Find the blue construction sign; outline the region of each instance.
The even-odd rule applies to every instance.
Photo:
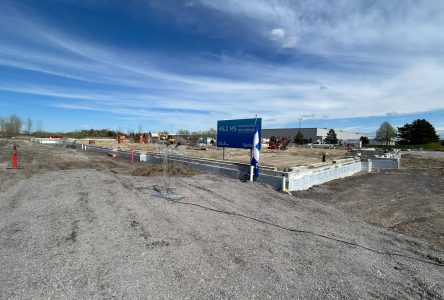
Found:
[[[259,142],[261,139],[261,132],[262,118],[252,118],[250,119],[222,120],[217,121],[217,146],[219,147],[252,149],[253,145],[253,141],[256,127],[257,126],[259,134]]]

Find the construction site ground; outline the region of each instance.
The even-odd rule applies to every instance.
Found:
[[[374,170],[370,173],[364,173],[354,176],[336,180],[316,186],[304,191],[292,192],[295,197],[312,199],[331,206],[351,214],[365,221],[403,234],[410,235],[420,238],[429,243],[444,250],[444,199],[443,195],[444,181],[444,152],[416,151],[402,153],[401,168],[394,170]]]
[[[153,185],[164,185],[161,168],[145,163],[133,163],[83,151],[20,141],[18,151],[20,169],[11,170],[5,159],[12,156],[11,140],[0,140],[1,165],[0,176],[0,299],[47,298],[72,299],[133,298],[255,298],[352,299],[375,298],[400,299],[444,299],[444,249],[425,237],[418,238],[366,222],[364,217],[324,201],[323,196],[311,197],[309,193],[295,196],[279,192],[266,185],[241,181],[213,174],[196,174],[185,167],[170,179],[170,185],[184,198],[180,203],[153,196]],[[347,202],[358,201],[380,224],[390,214],[405,214],[405,220],[413,220],[424,212],[419,209],[416,215],[402,210],[379,209],[369,210],[373,206],[388,205],[393,198],[379,191],[381,182],[376,180],[361,183],[369,193],[356,194],[359,178],[382,176],[408,206],[418,202],[436,203],[433,207],[442,213],[442,198],[435,185],[443,182],[438,177],[439,169],[429,170],[422,164],[426,170],[406,169],[391,173],[377,172],[353,177],[352,184],[345,180],[337,182],[338,190],[352,188]],[[422,172],[434,180],[434,185],[420,180],[417,172]],[[396,189],[396,185],[405,181],[418,187]],[[408,158],[413,162],[419,158],[413,155]]]
[[[326,161],[331,160],[346,155],[346,149],[327,149],[296,147],[290,147],[285,151],[274,149],[269,149],[263,144],[260,154],[260,160],[262,165],[275,167],[280,170],[293,167],[306,165],[321,162],[324,154],[326,154]],[[217,159],[222,160],[223,156],[227,161],[242,163],[249,163],[250,159],[250,150],[246,149],[241,149],[225,148],[225,155],[223,155],[223,149],[208,145],[198,146],[180,145],[176,150],[188,156]],[[132,149],[136,151],[147,152],[157,152],[165,146],[162,144],[149,144],[127,143],[119,144],[115,141],[111,140],[102,140],[98,139],[94,141],[96,146],[100,146],[112,148],[118,147],[123,150],[128,150]],[[77,143],[88,143],[87,139],[82,140],[77,140]],[[71,139],[70,141],[75,141]]]

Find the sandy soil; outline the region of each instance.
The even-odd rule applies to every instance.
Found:
[[[338,208],[370,223],[420,238],[434,246],[444,249],[444,199],[442,195],[444,184],[444,152],[411,152],[402,155],[400,170],[375,170],[371,173],[363,173],[355,176],[337,180],[318,186],[313,187],[307,191],[293,192],[296,197],[309,198]]]
[[[444,299],[444,253],[417,239],[371,225],[325,204],[280,193],[267,186],[255,183],[245,183],[221,176],[204,174],[171,178],[171,184],[178,194],[186,197],[180,203],[153,196],[152,186],[162,184],[162,177],[130,176],[131,172],[138,167],[122,161],[115,161],[103,156],[49,146],[20,143],[22,170],[0,172],[1,191],[0,198],[0,298],[57,298],[61,299],[144,298],[203,298],[356,299],[381,298],[404,299]],[[0,150],[3,154],[9,146],[0,141]]]

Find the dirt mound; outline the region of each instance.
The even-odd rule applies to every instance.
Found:
[[[181,163],[170,163],[168,168],[168,172],[170,176],[191,176],[195,175],[199,173],[198,171],[185,165]],[[162,165],[158,164],[154,164],[152,165],[147,165],[143,167],[133,170],[131,174],[134,176],[159,176],[163,175],[163,169]]]

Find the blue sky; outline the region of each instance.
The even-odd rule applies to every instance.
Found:
[[[380,124],[387,120],[394,126],[401,126],[418,118],[427,118],[444,137],[444,19],[441,14],[444,9],[444,1],[400,1],[244,0],[183,0],[135,0],[121,1],[91,0],[0,0],[0,116],[15,113],[22,117],[43,121],[45,130],[62,131],[87,128],[138,129],[140,125],[146,131],[189,129],[204,130],[216,126],[216,120],[259,116],[263,118],[263,128],[291,127],[298,126],[301,117],[303,127],[322,127],[342,129],[372,135]]]

